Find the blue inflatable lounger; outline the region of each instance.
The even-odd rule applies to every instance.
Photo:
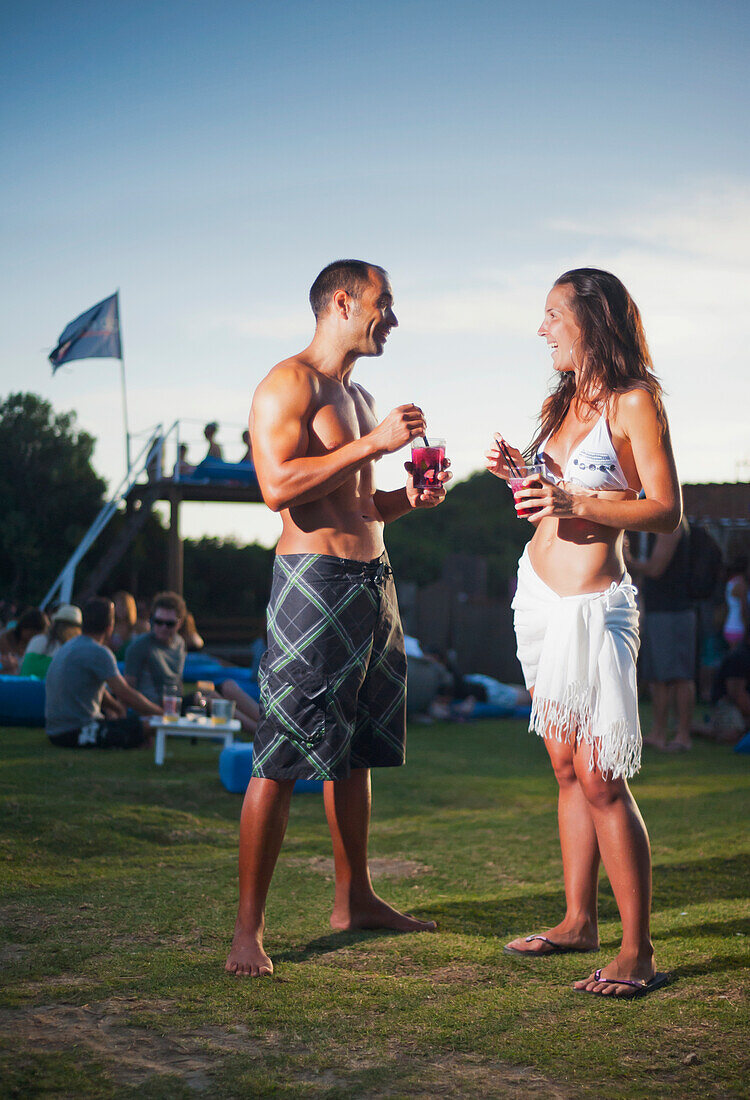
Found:
[[[220,459],[206,457],[198,464],[190,475],[182,476],[180,480],[186,483],[231,482],[257,486],[258,482],[254,467],[251,462],[243,462],[231,463]]]
[[[45,681],[33,676],[0,675],[0,726],[19,727],[45,727]]]
[[[253,746],[248,743],[235,743],[224,748],[221,752],[219,758],[219,777],[224,787],[232,793],[244,793],[250,780],[252,768]],[[311,792],[323,792],[323,780],[306,780],[298,779],[294,787],[294,793]]]

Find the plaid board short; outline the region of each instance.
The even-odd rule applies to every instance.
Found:
[[[401,766],[405,760],[406,657],[395,587],[386,553],[369,562],[312,554],[276,556],[268,615],[268,647],[259,669],[260,721],[254,737],[253,777],[276,779],[340,779],[348,777],[352,768]]]

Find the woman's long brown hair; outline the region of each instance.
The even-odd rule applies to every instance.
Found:
[[[526,453],[530,461],[540,445],[560,427],[572,402],[580,408],[589,408],[601,413],[610,399],[636,388],[646,389],[653,397],[662,431],[666,432],[667,424],[662,401],[662,387],[655,373],[638,308],[622,282],[609,272],[592,268],[582,268],[565,272],[553,284],[569,291],[569,303],[581,332],[581,360],[580,381],[577,387],[573,371],[561,373],[554,391],[544,402],[537,432]]]

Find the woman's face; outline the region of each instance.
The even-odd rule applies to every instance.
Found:
[[[583,359],[581,344],[581,332],[574,313],[569,303],[573,295],[569,286],[554,286],[547,297],[543,322],[538,331],[538,335],[545,338],[551,351],[553,368],[558,372],[575,371],[581,368]]]

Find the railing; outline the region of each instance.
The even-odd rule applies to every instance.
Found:
[[[179,422],[175,421],[165,434],[162,424],[157,425],[139,453],[109,501],[103,506],[88,530],[39,605],[43,610],[56,596],[61,603],[71,603],[77,566],[116,513],[119,505],[123,503],[141,475],[147,472],[149,480],[161,481],[163,476],[163,464],[165,443],[174,434],[179,448]]]

